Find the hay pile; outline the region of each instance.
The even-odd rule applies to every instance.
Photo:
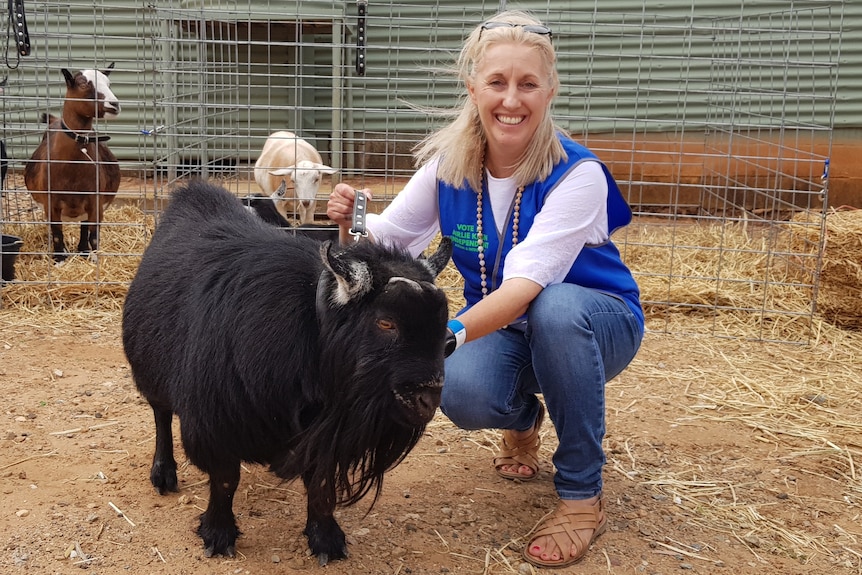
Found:
[[[839,327],[857,330],[862,328],[862,210],[847,207],[830,210],[826,214],[826,227],[816,304],[817,312],[827,321]],[[799,214],[792,219],[799,229],[794,235],[795,245],[799,246],[819,243],[819,226],[801,227],[822,216],[818,212],[810,214]]]
[[[811,306],[813,295],[813,273],[805,280],[799,268],[799,260],[806,262],[814,258],[816,244],[797,254],[789,250],[786,240],[772,226],[759,224],[716,221],[690,223],[636,222],[614,238],[637,279],[650,330],[674,333],[706,333],[719,336],[752,338],[779,341],[799,341],[809,338]]]

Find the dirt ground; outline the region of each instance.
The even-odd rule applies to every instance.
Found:
[[[497,478],[490,464],[500,437],[497,431],[462,432],[439,413],[416,448],[386,477],[381,499],[339,510],[337,518],[348,536],[350,557],[321,568],[308,553],[304,535],[305,497],[301,483],[283,484],[263,467],[244,466],[234,508],[241,531],[236,558],[206,558],[195,528],[209,496],[206,476],[185,461],[177,438],[181,492],[159,497],[148,481],[155,432],[150,408],[136,392],[120,343],[120,308],[127,269],[117,275],[118,283],[96,287],[46,284],[31,274],[41,270],[43,255],[26,255],[20,274],[48,294],[32,307],[13,284],[0,291],[0,573],[199,574],[227,575],[284,573],[377,574],[529,574],[538,572],[520,558],[529,532],[555,504],[551,458],[556,441],[550,422],[543,427],[542,470],[536,482],[516,483]],[[609,526],[582,563],[556,573],[665,575],[677,572],[773,575],[862,573],[862,478],[857,467],[862,458],[861,332],[845,331],[817,319],[810,342],[798,345],[649,332],[632,366],[608,384],[605,489]],[[709,333],[710,316],[681,317],[693,333]],[[142,247],[114,244],[109,227],[103,241],[115,253],[140,253]],[[70,277],[84,277],[88,264],[81,262],[65,268]],[[84,305],[70,305],[71,297],[84,298]],[[665,318],[649,318],[649,324],[664,325]]]
[[[0,310],[0,395],[3,406],[0,430],[0,529],[3,540],[0,566],[3,573],[61,573],[246,574],[304,572],[406,574],[535,572],[519,558],[527,533],[554,502],[550,457],[555,440],[550,422],[544,425],[543,469],[537,481],[519,484],[498,478],[490,467],[498,433],[459,431],[439,413],[416,449],[386,479],[382,496],[370,511],[367,501],[339,511],[338,520],[348,535],[351,557],[322,567],[306,552],[304,494],[301,484],[282,484],[263,467],[245,466],[234,507],[242,533],[236,558],[205,558],[195,527],[209,495],[205,476],[184,460],[179,444],[181,493],[159,497],[148,481],[154,434],[150,408],[136,392],[121,348],[118,312],[31,312],[6,306]],[[610,527],[581,563],[561,573],[756,573],[760,575],[861,572],[860,478],[855,466],[860,450],[858,336],[827,327],[811,345],[769,344],[649,333],[632,367],[608,385],[605,491]]]

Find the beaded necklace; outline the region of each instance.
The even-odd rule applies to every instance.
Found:
[[[487,285],[486,266],[484,254],[483,223],[483,193],[486,184],[485,175],[485,167],[483,162],[480,180],[480,187],[477,196],[477,250],[480,269],[480,274],[482,298],[486,297],[488,293]],[[517,188],[515,197],[513,215],[512,219],[513,225],[512,242],[513,248],[518,242],[519,218],[521,200],[524,189],[523,184]]]

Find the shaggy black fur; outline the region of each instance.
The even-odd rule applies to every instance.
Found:
[[[153,408],[157,433],[151,480],[160,493],[177,490],[176,463],[172,451],[171,420],[174,413],[180,418],[183,445],[188,459],[210,476],[210,501],[198,527],[207,555],[233,555],[239,531],[231,508],[242,461],[265,463],[282,479],[302,478],[308,493],[306,532],[310,548],[322,564],[347,555],[345,536],[332,515],[337,504],[353,505],[370,491],[379,496],[384,472],[398,464],[415,445],[438,407],[443,377],[443,348],[448,311],[445,294],[432,283],[452,254],[448,237],[427,261],[364,240],[341,249],[308,238],[287,234],[257,218],[226,190],[203,182],[194,182],[176,191],[156,230],[128,292],[123,311],[123,344],[137,386]]]

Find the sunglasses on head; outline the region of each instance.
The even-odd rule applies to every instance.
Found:
[[[500,28],[514,28],[518,27],[528,32],[541,35],[545,35],[551,38],[552,36],[552,32],[550,28],[544,25],[524,24],[517,24],[500,21],[490,21],[482,24],[479,36],[480,39],[482,31]]]

